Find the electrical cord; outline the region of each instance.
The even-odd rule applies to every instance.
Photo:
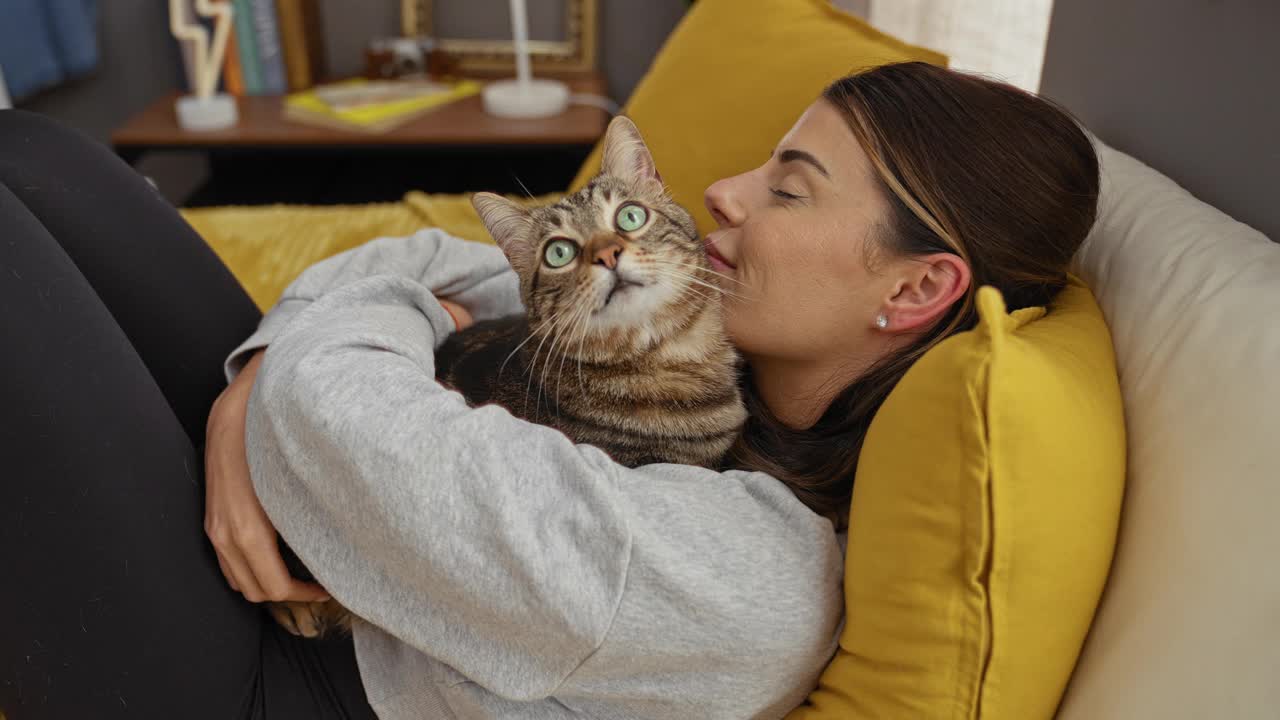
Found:
[[[569,102],[573,104],[587,105],[601,108],[612,115],[618,115],[621,110],[620,106],[613,100],[605,96],[586,93],[577,93],[569,95]]]

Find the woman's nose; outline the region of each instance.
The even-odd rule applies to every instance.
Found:
[[[736,182],[737,177],[720,179],[706,189],[703,202],[719,226],[724,227],[732,227],[741,224],[745,219],[745,211]]]

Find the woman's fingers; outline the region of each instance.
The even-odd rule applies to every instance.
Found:
[[[291,577],[274,542],[268,542],[258,539],[266,536],[267,532],[252,532],[237,538],[232,534],[224,536],[220,533],[215,533],[214,543],[219,565],[230,586],[251,602],[278,601],[316,602],[328,600],[330,596],[320,584],[301,581]]]
[[[237,592],[240,592],[240,588],[233,575],[228,564],[221,551],[215,548],[215,552],[220,569],[231,588]]]
[[[331,596],[322,586],[317,583],[301,581],[296,579],[291,579],[291,587],[288,598],[290,601],[303,602],[324,602],[330,600]]]
[[[270,537],[256,535],[247,539],[242,549],[258,585],[264,594],[264,599],[276,602],[292,601],[301,602],[314,602],[328,600],[329,596],[319,584],[303,582],[290,576],[279,550],[273,533]]]
[[[249,564],[239,550],[233,545],[228,544],[223,547],[222,551],[233,578],[233,587],[237,587],[243,596],[251,602],[262,602],[266,597],[250,568]]]
[[[460,331],[465,329],[474,324],[474,320],[470,312],[458,304],[448,300],[438,299],[440,304],[450,315],[453,318],[456,329]]]

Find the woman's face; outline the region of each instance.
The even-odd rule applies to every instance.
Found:
[[[873,273],[867,263],[874,255],[877,232],[887,225],[889,208],[869,160],[838,110],[821,98],[806,110],[761,167],[717,182],[706,191],[705,202],[720,227],[706,237],[711,264],[726,277],[719,281],[725,291],[725,320],[730,337],[748,359],[830,364],[866,345],[887,297],[892,295],[893,273]]]

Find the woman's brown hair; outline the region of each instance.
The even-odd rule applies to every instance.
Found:
[[[1003,83],[914,61],[884,66],[840,79],[826,88],[822,97],[840,112],[871,161],[891,209],[871,255],[914,256],[944,252],[958,255],[971,268],[972,280],[964,296],[914,343],[880,360],[836,397],[814,426],[797,431],[774,418],[756,392],[748,371],[744,388],[750,419],[728,458],[734,466],[765,471],[787,484],[806,505],[842,525],[850,500],[858,457],[872,417],[898,382],[920,356],[947,337],[976,325],[975,289],[988,284],[1000,289],[1010,310],[1048,304],[1066,283],[1068,263],[1094,223],[1099,185],[1098,163],[1092,144],[1068,112],[1049,101]]]

